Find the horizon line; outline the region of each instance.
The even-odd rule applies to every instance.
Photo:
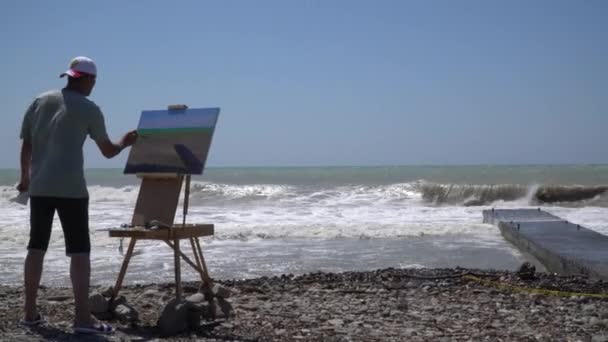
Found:
[[[323,165],[319,164],[309,165],[252,165],[246,166],[242,165],[238,166],[231,165],[215,166],[205,166],[205,170],[209,169],[244,168],[386,168],[409,167],[472,167],[476,166],[481,167],[496,167],[494,166],[510,167],[555,166],[608,166],[608,162],[604,163],[547,163],[543,164],[537,163],[522,163],[518,164],[496,163],[444,164],[378,164],[362,165],[358,164],[330,165]],[[125,168],[121,166],[122,167],[87,167],[83,170],[121,170]],[[0,167],[0,170],[19,170],[19,168]]]

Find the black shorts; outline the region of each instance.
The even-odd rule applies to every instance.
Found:
[[[28,245],[28,249],[33,249],[46,251],[49,243],[55,211],[57,211],[63,229],[66,249],[66,254],[86,253],[90,253],[90,242],[88,224],[88,198],[68,198],[46,197],[37,197],[35,196],[30,198],[30,239]]]

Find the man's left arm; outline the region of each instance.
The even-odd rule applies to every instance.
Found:
[[[20,192],[28,191],[29,187],[30,179],[30,169],[31,163],[32,147],[31,143],[27,140],[23,140],[21,148],[20,159],[20,165],[21,171],[20,180],[17,186],[17,190]]]
[[[32,153],[32,136],[31,121],[37,106],[37,100],[34,100],[25,113],[21,129],[20,138],[22,139],[22,143],[20,155],[20,180],[17,186],[17,190],[20,192],[28,191],[30,182],[30,172]]]

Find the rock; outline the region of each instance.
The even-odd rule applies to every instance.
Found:
[[[208,302],[194,303],[189,302],[194,310],[199,310],[197,311],[201,312],[205,311],[208,306]]]
[[[439,324],[446,322],[448,319],[447,317],[442,315],[439,315],[435,317],[435,322]]]
[[[219,325],[227,329],[233,329],[234,327],[234,325],[229,323],[224,323],[226,322],[222,323]]]
[[[589,320],[589,325],[592,326],[598,326],[603,325],[603,321],[596,317],[591,317]]]
[[[216,319],[215,318],[214,314],[211,310],[210,306],[208,304],[202,303],[198,303],[200,304],[192,304],[192,310],[196,312],[203,319],[208,321]]]
[[[199,292],[200,288],[201,287],[191,286],[193,285],[182,284],[182,289],[183,293],[187,294],[191,294],[194,293]]]
[[[107,299],[101,294],[95,294],[89,297],[89,304],[91,313],[104,313],[109,311],[109,303]]]
[[[245,303],[247,304],[242,304],[237,307],[248,311],[257,311],[258,309],[258,305],[254,303]]]
[[[189,320],[189,315],[193,308],[193,304],[186,301],[178,301],[177,299],[173,299],[165,306],[157,323],[163,335],[173,335],[186,330],[191,323]]]
[[[536,269],[534,265],[533,265],[528,262],[524,262],[519,268],[517,272],[517,275],[520,279],[525,280],[531,280],[535,278],[535,273]]]
[[[192,295],[191,295],[186,298],[186,301],[195,304],[201,303],[205,301],[205,295],[202,293],[196,293]]]
[[[408,289],[418,288],[418,284],[416,282],[412,281],[408,281],[405,285],[404,287]]]
[[[231,304],[225,299],[222,297],[216,297],[217,301],[222,313],[225,318],[230,318],[233,311],[233,308]]]
[[[359,326],[363,325],[363,321],[354,321],[348,324],[348,326],[352,328],[355,328]]]
[[[148,297],[148,298],[152,297],[159,296],[159,292],[157,290],[153,289],[149,289],[145,291],[144,292],[142,295],[144,297]]]
[[[574,322],[580,325],[584,324],[588,322],[586,319],[587,318],[581,317],[576,317],[572,319],[573,321]]]
[[[133,322],[137,321],[139,317],[138,312],[132,307],[126,304],[118,304],[114,310],[115,317],[122,321]]]
[[[287,292],[293,292],[297,290],[298,289],[297,286],[293,285],[287,285],[284,287],[284,291]]]
[[[202,312],[202,317],[206,320],[215,320],[217,316],[217,305],[215,299],[211,299],[206,307],[206,310]]]
[[[404,331],[405,336],[415,336],[416,334],[416,330],[418,329],[408,328]]]
[[[594,335],[591,340],[591,342],[608,342],[608,335],[601,334],[603,335]]]
[[[113,294],[113,288],[111,285],[101,292],[101,293],[104,297],[111,298]]]
[[[199,328],[201,324],[201,320],[202,314],[196,307],[195,309],[194,305],[188,309],[187,320],[188,324],[188,328],[192,330],[195,330]]]
[[[63,302],[71,299],[74,297],[67,295],[63,295],[65,296],[56,296],[50,297],[46,300],[50,301],[59,302]]]
[[[219,284],[214,284],[211,290],[214,296],[216,297],[223,298],[225,299],[230,297],[231,293],[231,291],[227,288]]]
[[[582,310],[585,312],[589,312],[589,313],[597,311],[596,310],[596,306],[593,304],[587,304],[582,306]]]
[[[493,321],[490,326],[496,329],[500,329],[504,327],[505,326],[501,323],[497,321]]]
[[[286,333],[286,329],[279,329],[275,330],[275,335],[284,335]]]
[[[112,301],[111,304],[110,310],[115,310],[116,307],[122,304],[126,304],[127,302],[126,297],[121,295],[122,296],[120,296]]]
[[[311,323],[316,322],[316,318],[311,316],[301,316],[299,320],[301,322],[307,323]]]
[[[330,319],[332,320],[328,320],[327,322],[332,325],[337,326],[342,326],[344,323],[345,322],[341,319]]]

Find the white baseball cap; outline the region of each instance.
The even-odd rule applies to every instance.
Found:
[[[97,76],[97,69],[95,63],[92,59],[83,56],[79,56],[71,60],[69,65],[69,69],[60,75],[61,78],[67,75],[74,78],[78,78],[83,76],[90,75]]]

